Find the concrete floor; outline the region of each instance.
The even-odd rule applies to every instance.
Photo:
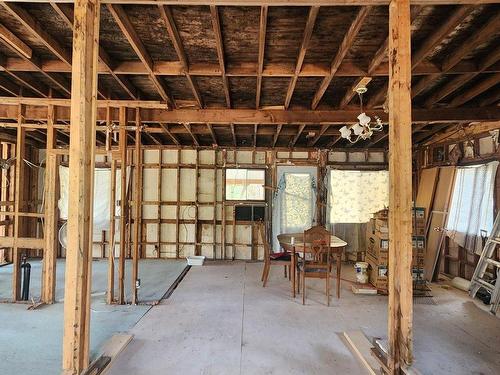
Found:
[[[61,370],[61,358],[63,327],[63,303],[43,306],[36,310],[27,310],[28,305],[0,303],[0,374],[39,375],[50,375],[59,374]],[[151,307],[144,305],[135,306],[125,305],[106,305],[104,292],[107,284],[107,265],[105,261],[94,261],[91,314],[91,357],[96,356],[104,342],[116,333],[129,331]],[[139,264],[139,273],[142,285],[139,291],[139,300],[144,301],[160,299],[186,266],[185,260],[141,260]],[[12,266],[0,267],[0,297],[11,298],[11,290]],[[31,295],[36,299],[40,291],[40,261],[31,261],[33,272]],[[59,260],[57,264],[57,284],[56,296],[59,301],[63,299],[64,291],[64,260]],[[130,274],[130,262],[126,263],[127,274]],[[126,279],[126,287],[131,283]]]
[[[309,281],[306,306],[302,306],[300,298],[292,299],[289,292],[289,285],[278,266],[272,269],[268,288],[263,289],[259,281],[263,264],[234,262],[230,263],[209,263],[203,267],[193,267],[171,297],[149,311],[130,332],[136,336],[114,363],[107,375],[192,374],[365,374],[366,372],[344,344],[340,335],[342,331],[361,330],[371,337],[386,337],[387,317],[387,298],[382,296],[358,296],[351,294],[349,282],[343,282],[341,300],[333,298],[331,307],[326,306],[322,282]],[[415,367],[424,374],[500,374],[500,320],[481,309],[463,292],[434,284],[433,290],[435,305],[418,303],[414,304],[414,343]],[[345,265],[344,278],[353,278],[353,271]]]

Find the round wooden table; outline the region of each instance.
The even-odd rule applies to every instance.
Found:
[[[310,244],[308,243],[304,244],[303,239],[303,233],[293,233],[281,234],[277,236],[278,241],[281,247],[286,251],[291,251],[291,278],[292,296],[295,298],[296,293],[295,288],[296,260],[296,253],[299,252],[305,253],[310,252]],[[333,235],[331,235],[330,246],[332,254],[336,254],[337,265],[336,269],[337,279],[337,298],[340,298],[341,263],[342,255],[345,247],[347,243],[341,239]]]

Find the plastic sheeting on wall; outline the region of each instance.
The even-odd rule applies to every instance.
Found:
[[[93,219],[93,230],[96,232],[109,229],[110,223],[110,209],[111,187],[111,170],[108,168],[95,168],[94,181],[94,196]],[[69,183],[69,167],[59,166],[60,193],[60,198],[58,202],[58,206],[60,211],[60,218],[67,221],[68,213]],[[121,193],[121,172],[118,168],[116,171],[116,201],[118,201]],[[115,209],[116,216],[120,216],[120,206],[116,204]],[[130,168],[127,166],[127,186],[130,176]]]

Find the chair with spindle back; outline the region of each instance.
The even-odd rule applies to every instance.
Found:
[[[331,261],[331,248],[330,244],[331,238],[331,233],[322,226],[316,226],[304,231],[303,237],[304,247],[307,251],[302,259],[299,260],[297,269],[299,274],[297,279],[299,284],[302,283],[302,303],[305,304],[305,293],[306,287],[305,282],[306,278],[311,278],[326,279],[326,285],[327,305],[330,306],[330,283]],[[309,253],[309,257],[305,255]]]
[[[265,226],[263,222],[258,222],[257,224],[260,237],[264,247],[264,266],[261,279],[264,288],[266,286],[269,274],[270,268],[273,265],[280,265],[284,266],[284,274],[287,278],[287,267],[288,269],[288,278],[290,278],[291,266],[291,252],[272,253],[271,246],[267,241],[265,233]]]

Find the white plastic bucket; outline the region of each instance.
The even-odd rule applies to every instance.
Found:
[[[354,267],[356,272],[356,279],[358,283],[362,284],[366,284],[368,281],[368,276],[367,271],[368,267],[368,263],[364,262],[357,262]]]

